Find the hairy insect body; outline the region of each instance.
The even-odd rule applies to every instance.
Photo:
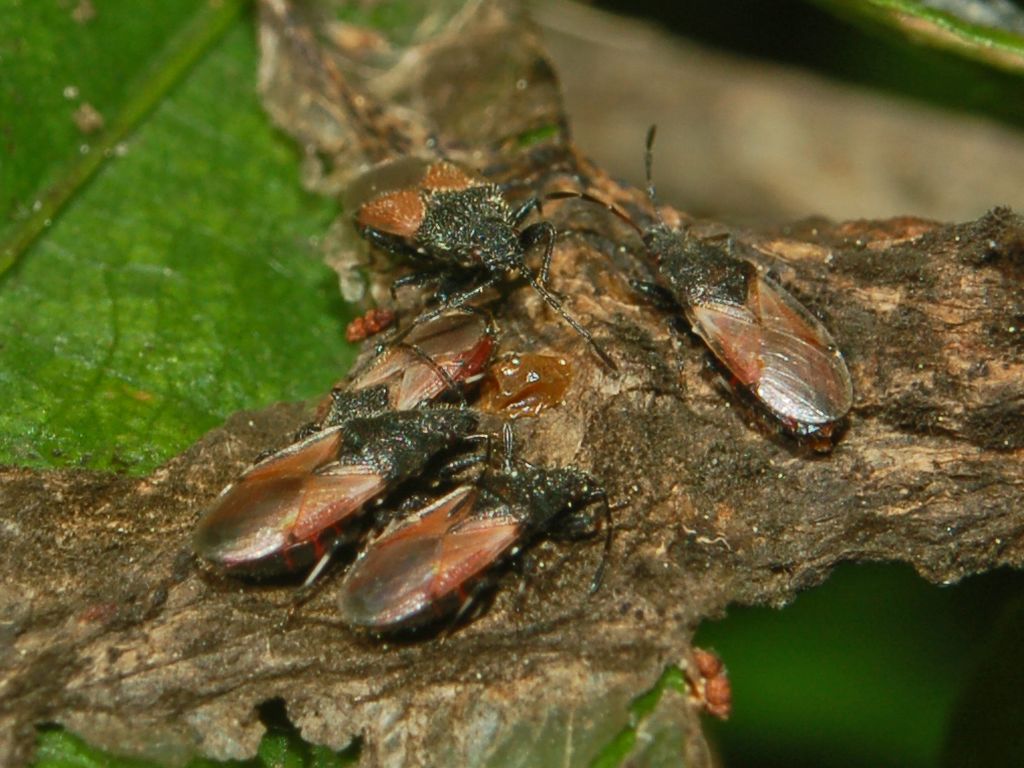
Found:
[[[502,273],[516,268],[521,247],[518,235],[511,224],[515,213],[495,185],[487,184],[455,192],[440,191],[424,193],[427,198],[424,219],[416,238],[418,251],[425,254],[444,254],[444,260],[454,262],[464,268],[481,268]]]
[[[756,267],[751,263],[731,257],[718,248],[707,244],[690,235],[672,231],[663,225],[657,224],[644,232],[643,239],[649,251],[657,256],[660,281],[670,292],[675,300],[684,307],[712,301],[740,305],[747,299],[749,280],[756,276]]]
[[[527,217],[540,205],[535,197],[516,207],[511,206],[498,187],[445,161],[423,164],[419,178],[402,187],[381,189],[370,183],[371,196],[356,209],[356,229],[365,239],[385,251],[424,267],[423,271],[402,276],[393,283],[392,292],[401,287],[436,283],[433,299],[437,306],[419,315],[424,322],[451,308],[464,306],[489,289],[499,288],[510,273],[520,277],[582,337],[611,370],[617,366],[584,326],[564,309],[561,300],[546,287],[556,238],[555,226],[543,220],[524,226]],[[543,247],[540,270],[536,272],[526,263],[527,255],[539,246]],[[377,170],[383,178],[396,165],[407,171],[415,165],[402,158]]]
[[[420,409],[406,412],[391,411],[353,418],[341,425],[324,430],[265,460],[245,474],[238,483],[228,487],[197,525],[192,544],[198,555],[222,570],[239,575],[269,575],[292,572],[311,565],[336,544],[349,540],[362,530],[356,523],[368,504],[401,483],[420,474],[433,458],[456,445],[476,429],[477,417],[472,411],[452,409]]]
[[[645,156],[648,198],[655,209],[655,220],[643,227],[614,205],[586,193],[557,193],[558,198],[578,197],[601,205],[637,230],[654,265],[656,283],[635,283],[635,287],[677,315],[684,314],[691,330],[704,341],[719,364],[727,370],[739,395],[784,431],[803,440],[814,449],[827,452],[852,406],[852,382],[847,366],[829,331],[789,292],[750,261],[736,257],[719,244],[700,239],[686,229],[674,231],[657,214],[657,204],[652,177],[652,149],[655,131],[648,132]]]

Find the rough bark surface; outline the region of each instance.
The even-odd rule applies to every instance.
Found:
[[[685,663],[694,628],[733,602],[780,605],[848,559],[906,561],[938,583],[1024,559],[1024,221],[1005,210],[957,227],[910,219],[839,224],[816,220],[768,232],[731,232],[744,252],[768,267],[833,330],[852,371],[856,401],[847,430],[831,455],[815,455],[762,427],[722,387],[697,339],[671,331],[666,316],[637,299],[628,280],[651,275],[637,235],[595,205],[565,201],[545,211],[562,230],[551,281],[620,365],[612,373],[526,288],[515,288],[497,308],[501,351],[554,351],[570,360],[574,380],[563,405],[515,424],[526,457],[548,465],[578,464],[602,480],[616,506],[613,548],[603,589],[589,597],[587,587],[601,556],[601,542],[540,542],[523,577],[509,570],[485,613],[450,634],[411,642],[383,642],[345,630],[335,615],[331,576],[311,601],[291,612],[293,586],[241,584],[203,571],[187,550],[190,531],[201,511],[258,453],[281,442],[310,412],[298,405],[239,415],[144,480],[79,471],[0,470],[1,533],[7,563],[0,588],[0,764],[16,764],[26,758],[39,722],[61,722],[97,745],[177,763],[197,752],[219,757],[252,755],[262,732],[256,705],[279,697],[307,739],[340,747],[361,736],[364,765],[509,765],[583,765],[627,720],[629,699],[652,685],[667,664]],[[638,215],[651,215],[644,193],[620,187],[575,154],[565,135],[554,78],[529,26],[509,4],[472,3],[409,28],[402,47],[351,24],[327,23],[329,7],[264,0],[261,17],[266,95],[273,118],[303,141],[316,181],[342,177],[351,163],[425,149],[425,141],[511,185],[511,197],[558,188],[589,188]],[[684,733],[691,766],[710,764],[695,710],[677,705],[670,719]],[[722,226],[694,225],[706,236],[729,231]]]

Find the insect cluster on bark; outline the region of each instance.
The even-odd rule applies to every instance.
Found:
[[[541,196],[513,205],[497,185],[449,162],[404,158],[377,167],[349,192],[357,231],[372,245],[415,269],[393,282],[392,294],[405,287],[434,286],[421,313],[403,318],[390,308],[375,308],[348,327],[351,339],[374,337],[378,355],[333,390],[314,418],[283,448],[259,460],[217,498],[196,526],[192,547],[203,560],[229,576],[256,577],[299,573],[312,583],[340,549],[358,553],[339,583],[338,616],[346,624],[376,633],[403,631],[467,617],[497,569],[540,535],[585,539],[603,530],[605,546],[591,587],[599,586],[612,544],[611,508],[599,479],[575,467],[539,467],[518,458],[508,419],[557,406],[571,380],[558,356],[495,353],[503,341],[487,310],[524,283],[579,335],[613,376],[618,365],[591,331],[570,313],[549,286],[556,233],[554,225],[539,217]],[[639,299],[653,304],[702,340],[739,398],[781,431],[819,450],[828,450],[839,436],[852,400],[849,372],[828,330],[784,288],[753,263],[734,255],[729,248],[668,227],[659,215],[651,177],[653,128],[645,152],[651,214],[638,219],[587,191],[556,193],[547,198],[579,197],[604,206],[636,230],[656,281],[634,284]]]

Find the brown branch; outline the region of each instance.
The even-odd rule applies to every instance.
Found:
[[[535,547],[523,590],[508,572],[486,613],[449,636],[415,643],[383,643],[351,633],[336,618],[331,582],[293,615],[291,587],[242,585],[196,568],[186,542],[203,507],[264,448],[277,444],[307,416],[300,406],[239,415],[145,480],[70,471],[1,470],[0,506],[20,512],[4,532],[9,569],[0,590],[0,718],[4,764],[24,757],[38,722],[59,721],[99,745],[176,760],[196,751],[218,757],[251,755],[262,731],[254,707],[279,696],[307,739],[340,747],[361,734],[366,764],[475,763],[550,750],[583,764],[627,719],[627,700],[650,685],[666,665],[684,661],[695,626],[733,602],[779,604],[826,577],[832,565],[847,559],[901,560],[941,583],[1024,558],[1024,224],[1006,210],[958,227],[905,219],[841,224],[810,222],[772,232],[732,232],[750,255],[768,267],[833,329],[854,377],[856,399],[848,430],[830,456],[816,456],[763,429],[722,389],[699,342],[671,331],[663,315],[636,299],[628,278],[649,275],[651,265],[634,233],[596,206],[568,201],[545,210],[566,233],[558,246],[552,283],[620,364],[613,374],[529,290],[512,290],[498,312],[501,351],[550,351],[571,361],[572,381],[564,405],[515,424],[527,457],[547,465],[581,465],[603,481],[616,504],[614,546],[604,587],[592,598],[586,590],[601,553],[600,543],[545,542]],[[262,30],[270,111],[329,172],[431,134],[450,153],[507,181],[528,180],[518,192],[576,186],[590,189],[636,212],[648,209],[643,193],[617,186],[563,141],[555,83],[529,28],[494,5],[472,3],[418,47],[397,50],[365,30],[321,25],[284,0],[264,0]],[[694,710],[674,707],[694,765],[709,763]],[[280,100],[284,70],[302,92]],[[555,126],[554,136],[528,143],[542,126]]]

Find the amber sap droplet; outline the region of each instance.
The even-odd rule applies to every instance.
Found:
[[[560,405],[572,379],[571,367],[564,358],[541,354],[525,353],[499,360],[490,367],[482,388],[481,407],[492,412],[501,413],[511,419],[536,416],[548,408]]]

